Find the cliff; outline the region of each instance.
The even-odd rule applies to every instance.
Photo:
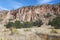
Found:
[[[12,10],[7,13],[6,17],[4,19],[3,21],[5,20],[5,22],[8,20],[11,19],[12,21],[19,20],[19,21],[28,21],[29,23],[30,21],[34,21],[39,19],[43,21],[43,23],[48,23],[49,20],[51,20],[60,14],[60,5],[49,5],[50,4],[40,5],[40,6],[27,6],[27,7],[22,7],[22,8],[19,8],[15,10]],[[8,15],[12,17],[8,17]],[[8,14],[9,13],[9,14]],[[8,17],[8,18],[7,17]]]

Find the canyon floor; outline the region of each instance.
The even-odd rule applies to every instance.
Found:
[[[41,27],[38,27],[38,28],[21,28],[21,29],[13,29],[13,32],[11,33],[11,31],[9,29],[7,29],[2,24],[0,24],[0,40],[45,40],[46,39],[46,36],[45,37],[43,36],[44,37],[38,36],[41,35],[43,33],[43,34],[55,35],[55,34],[51,33],[52,29],[49,29],[50,26],[47,27],[46,25],[42,25]],[[59,32],[58,34],[56,34],[58,36],[60,37],[60,31]],[[44,38],[42,39],[42,38]],[[60,40],[60,38],[59,39]],[[60,30],[60,29],[59,29]],[[45,38],[45,39],[44,39]],[[54,38],[55,39],[55,38]],[[52,40],[52,39],[51,40]],[[57,40],[57,39],[56,40]]]

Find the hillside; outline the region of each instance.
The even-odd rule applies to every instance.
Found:
[[[43,22],[44,23],[47,24],[49,20],[51,20],[57,16],[60,15],[60,5],[49,5],[50,4],[40,5],[40,6],[27,6],[27,7],[22,7],[15,10],[10,10],[8,13],[5,13],[4,12],[2,13],[3,14],[2,17],[1,17],[3,20],[2,21],[4,23],[8,22],[9,20],[11,21],[19,20],[19,21],[28,21],[29,23],[30,21],[35,21],[35,20],[38,20],[39,19],[42,20]],[[0,11],[1,12],[1,11]],[[0,16],[1,16],[1,15]],[[3,18],[2,17],[3,17]],[[11,20],[10,20],[11,19]]]
[[[48,24],[49,21],[53,20],[55,17],[60,16],[60,5],[49,5],[50,4],[40,5],[40,6],[38,5],[38,6],[27,6],[27,7],[22,7],[15,10],[10,10],[9,12],[8,10],[2,10],[0,11],[0,40],[60,40],[60,29],[54,29],[54,27],[50,25],[45,25]],[[37,26],[34,26],[30,28],[25,26],[25,25],[27,25],[27,26],[31,26],[31,23],[30,23],[30,25],[28,25],[29,23],[24,25],[24,23],[23,23],[23,25],[21,26],[21,24],[19,24],[21,20],[21,23],[23,22],[32,22],[32,21],[35,22],[36,20],[42,20],[43,23],[43,25],[41,25],[41,27],[39,26],[38,28]],[[60,28],[60,19],[59,19],[60,17],[57,18],[58,21],[55,22],[54,20],[55,24],[56,24],[56,22],[57,22],[57,24],[59,26],[58,28]],[[6,25],[5,24],[9,22],[13,22],[12,25],[14,25],[14,26],[11,26],[11,23],[10,23],[10,25],[7,24],[8,25],[8,27],[10,27],[10,28],[7,28],[5,27]],[[16,26],[17,23],[16,24],[13,24],[13,23],[15,23],[15,21],[17,21],[18,20],[19,22],[18,22],[18,25]],[[38,23],[41,23],[41,21],[40,22],[38,21]],[[15,28],[15,26],[18,28]],[[19,27],[22,27],[22,28],[19,28]],[[22,26],[24,26],[23,28]],[[40,25],[40,24],[39,24]],[[5,26],[4,25],[5,25]]]

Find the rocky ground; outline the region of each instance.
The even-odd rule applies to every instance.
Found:
[[[43,40],[36,34],[42,33],[46,34],[50,34],[52,29],[48,29],[50,28],[50,26],[46,27],[48,26],[44,25],[38,28],[27,28],[17,29],[13,29],[11,34],[11,31],[8,29],[4,28],[4,27],[1,23],[0,26],[0,40]],[[43,28],[43,26],[44,26],[44,27]]]

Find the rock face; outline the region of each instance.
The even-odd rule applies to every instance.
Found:
[[[48,23],[48,21],[53,19],[54,18],[58,15],[60,14],[60,5],[49,5],[45,4],[47,5],[34,6],[23,7],[16,10],[12,10],[8,12],[10,13],[9,16],[11,14],[11,18],[10,16],[8,19],[12,19],[12,21],[18,20],[21,21],[29,21],[27,22],[34,21],[40,19],[44,22],[42,23],[46,23],[44,24]],[[5,18],[9,17],[5,15],[6,17],[3,19],[8,20]],[[8,14],[8,13],[7,12],[7,14]],[[5,20],[5,22],[6,22],[6,21]]]
[[[0,13],[0,24],[4,19],[4,17],[5,19],[8,12],[7,10],[1,10]]]

